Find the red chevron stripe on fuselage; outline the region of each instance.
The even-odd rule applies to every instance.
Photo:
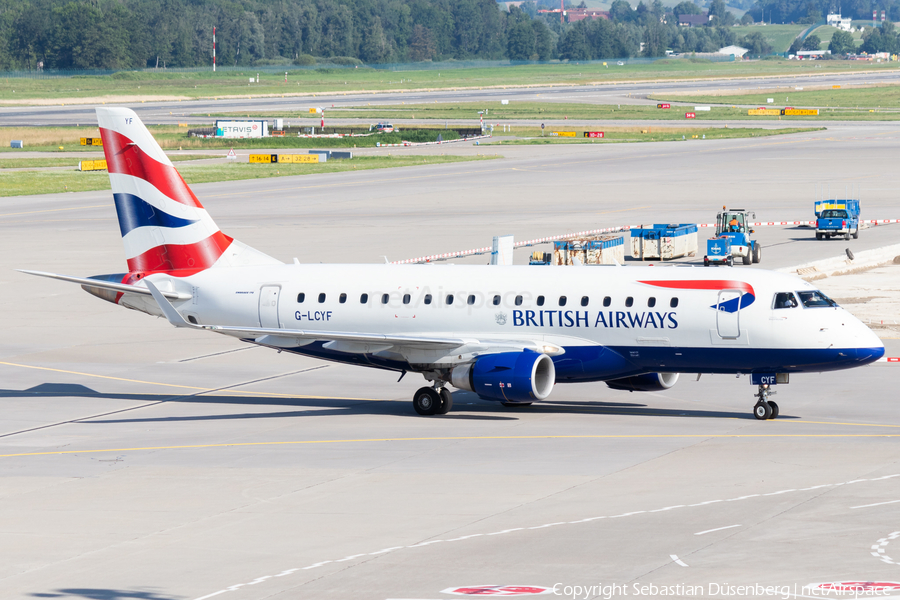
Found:
[[[109,173],[130,175],[145,180],[154,186],[163,194],[173,200],[185,205],[200,208],[204,208],[174,167],[159,162],[148,155],[137,145],[128,138],[117,132],[106,128],[100,128]]]
[[[639,283],[652,286],[671,289],[700,290],[738,290],[755,296],[755,293],[751,285],[743,281],[731,280],[661,280],[657,281],[639,281]]]

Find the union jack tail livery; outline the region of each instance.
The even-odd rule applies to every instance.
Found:
[[[280,262],[235,240],[220,230],[133,110],[117,107],[98,107],[96,111],[115,204],[129,271],[127,280],[133,281],[152,273],[162,272],[178,277],[185,277],[213,267],[281,264]]]

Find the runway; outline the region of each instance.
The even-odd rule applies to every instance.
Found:
[[[813,597],[811,583],[900,581],[900,416],[895,401],[900,364],[884,362],[850,371],[793,377],[776,395],[782,417],[759,422],[750,416],[754,390],[745,376],[683,377],[670,392],[629,394],[597,384],[558,385],[548,403],[510,410],[459,392],[449,416],[426,418],[415,415],[409,401],[421,378],[337,365],[252,347],[213,334],[173,329],[166,322],[104,303],[72,285],[16,274],[15,267],[83,276],[124,270],[121,240],[109,192],[3,198],[0,231],[5,242],[0,273],[0,482],[0,597],[169,600],[295,598],[450,599],[452,590],[482,585],[540,587],[570,597],[604,598],[603,585],[617,585],[610,597],[649,596],[664,585],[686,597],[724,597],[728,586],[770,586],[798,597]],[[747,207],[763,221],[810,219],[818,185],[840,192],[858,186],[865,218],[895,218],[900,125],[863,122],[790,137],[614,145],[456,146],[453,152],[501,154],[495,161],[198,185],[193,189],[224,232],[284,261],[373,263],[488,245],[493,235],[512,234],[520,239],[623,224],[709,222],[723,204]],[[760,228],[764,268],[773,269],[897,243],[898,225],[863,229],[858,240],[816,241],[810,228]],[[886,357],[900,356],[900,341],[888,337]],[[883,270],[885,281],[897,282],[896,267]],[[595,587],[578,597],[574,586]],[[421,154],[417,147],[390,152]]]
[[[400,104],[490,101],[509,100],[515,102],[532,101],[595,104],[656,104],[654,100],[647,100],[648,95],[667,92],[686,92],[707,93],[762,89],[785,86],[813,86],[887,84],[900,84],[900,71],[865,71],[866,72],[817,75],[812,64],[809,72],[780,77],[740,77],[690,80],[686,81],[653,81],[589,84],[585,85],[521,88],[510,87],[506,89],[494,87],[422,91],[413,89],[373,93],[341,92],[304,95],[267,97],[255,95],[251,87],[246,90],[247,97],[217,98],[146,103],[137,102],[122,104],[136,111],[146,124],[209,123],[213,120],[202,113],[304,111],[310,107],[334,107],[357,106],[364,102],[375,106]],[[0,106],[0,126],[92,124],[95,120],[93,106],[89,104],[58,104],[51,106]]]

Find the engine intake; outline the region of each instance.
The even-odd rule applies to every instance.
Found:
[[[653,391],[660,391],[668,389],[674,386],[678,379],[679,373],[649,373],[640,375],[618,379],[606,381],[607,386],[613,389],[620,390],[648,392]]]
[[[477,393],[483,399],[510,402],[527,402],[546,399],[552,390],[556,375],[554,363],[548,355],[528,350],[520,352],[489,354],[477,358],[475,362],[457,366],[451,372],[451,383],[455,387]]]

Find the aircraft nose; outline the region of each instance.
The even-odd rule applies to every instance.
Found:
[[[861,322],[859,325],[858,339],[855,350],[856,358],[860,364],[869,364],[883,357],[885,352],[884,344],[879,337]]]

